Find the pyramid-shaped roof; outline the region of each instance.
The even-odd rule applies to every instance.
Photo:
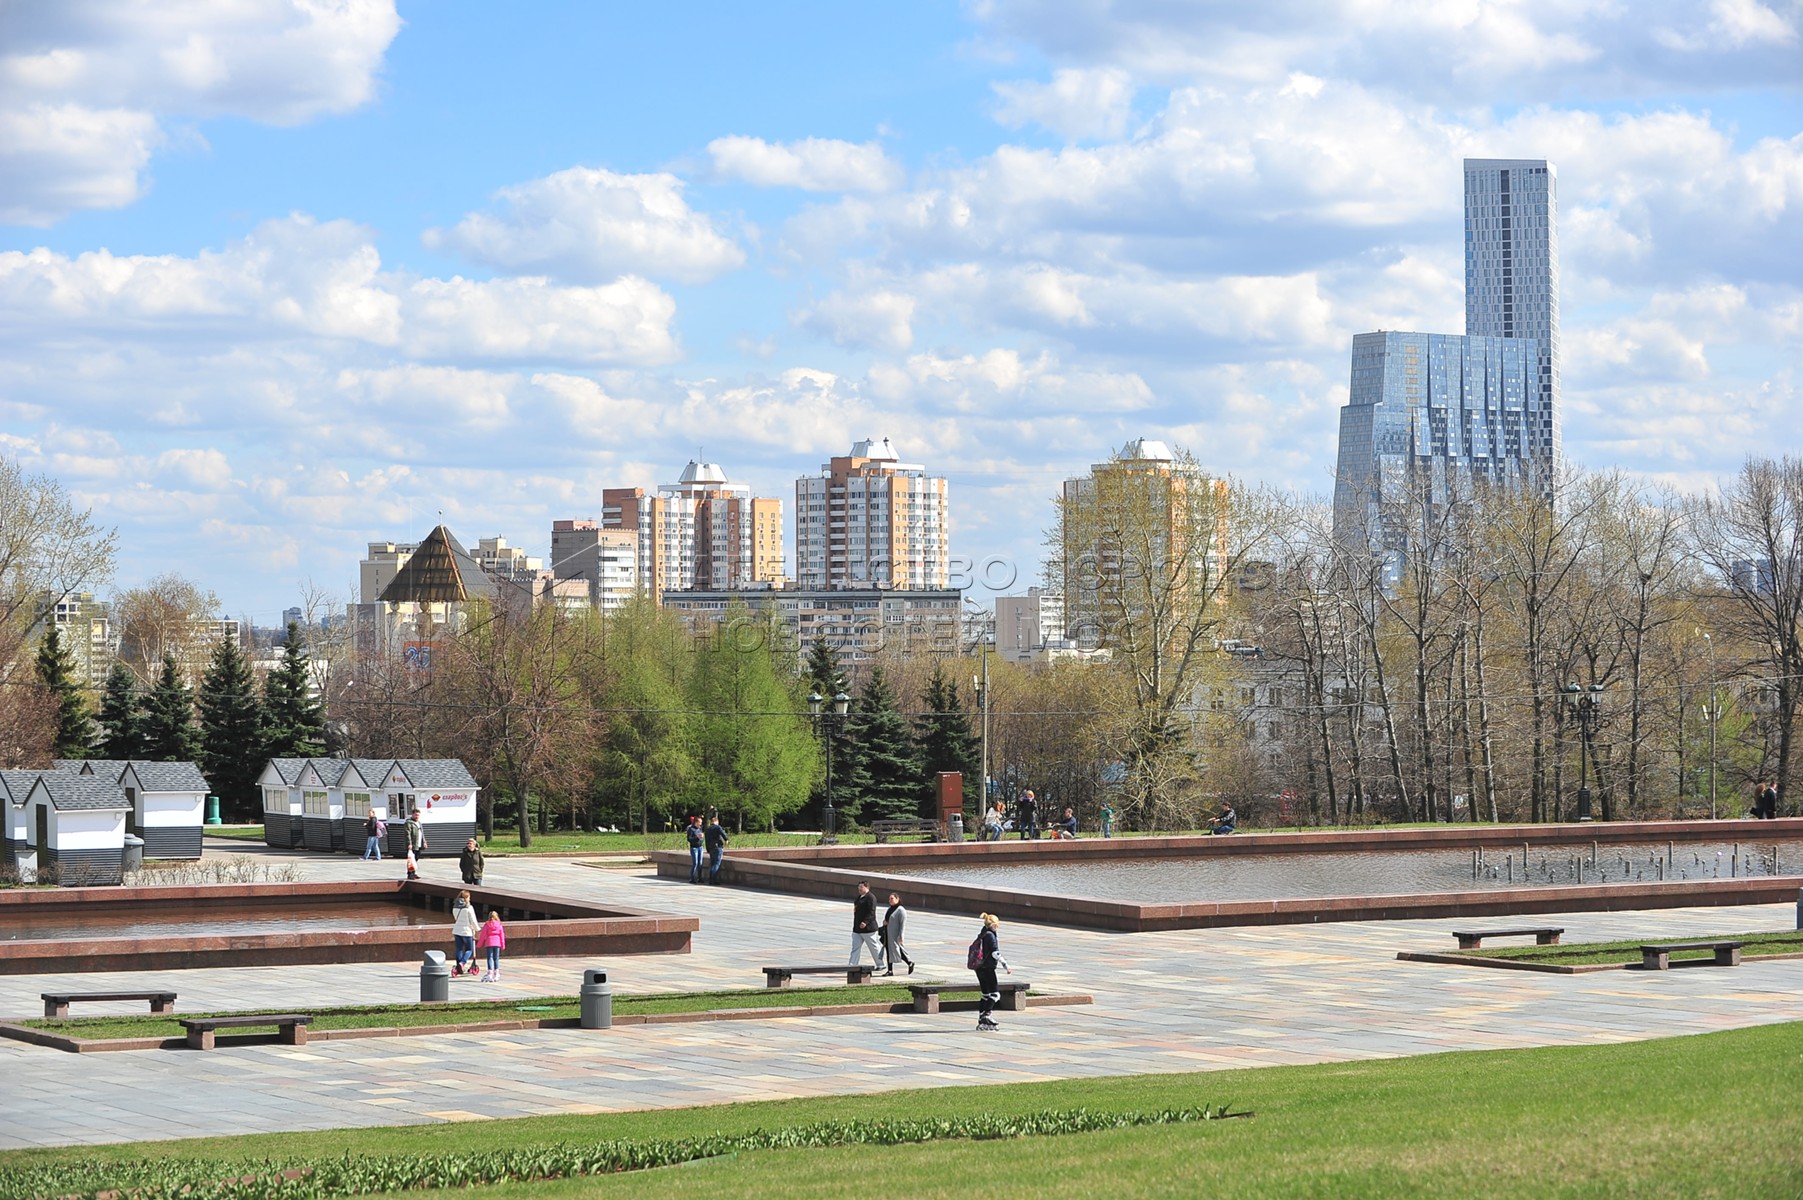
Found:
[[[445,526],[439,524],[420,544],[377,599],[386,603],[460,603],[473,599],[495,599],[498,593],[494,579],[477,564]]]

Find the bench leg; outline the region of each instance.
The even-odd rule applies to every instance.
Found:
[[[307,1044],[308,1028],[305,1023],[297,1022],[280,1027],[280,1039],[283,1044],[300,1046]]]
[[[1732,966],[1739,965],[1741,952],[1739,946],[1729,948],[1722,948],[1715,951],[1715,964]]]
[[[187,1034],[187,1044],[190,1049],[211,1051],[215,1048],[215,1032],[210,1029],[205,1030],[190,1030]]]
[[[786,974],[771,972],[766,972],[767,981],[766,988],[783,988],[789,986],[791,977]]]
[[[1468,950],[1481,948],[1481,937],[1476,937],[1458,936],[1459,949],[1464,950]]]
[[[68,1016],[68,1004],[54,1001],[45,1001],[44,1008],[44,1017],[49,1018],[59,1018]]]
[[[1026,1007],[1026,992],[1022,990],[1014,990],[1012,991],[1004,992],[1001,1001],[1001,1008],[1010,1011],[1024,1011]]]
[[[940,1012],[940,996],[936,993],[915,995],[913,1003],[913,1012],[920,1014],[936,1014]]]
[[[868,981],[870,976],[856,969],[852,969],[847,971],[847,985],[854,985],[861,984]]]
[[[171,1014],[176,1010],[173,999],[166,1000],[159,999],[150,1001],[152,1014]]]
[[[1538,934],[1536,936],[1537,943],[1541,945],[1555,945],[1560,944],[1560,935],[1557,931],[1552,933]]]
[[[1668,953],[1643,952],[1643,968],[1653,970],[1668,970],[1670,965]]]

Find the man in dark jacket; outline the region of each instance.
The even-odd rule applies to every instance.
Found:
[[[718,884],[724,849],[729,840],[716,815],[706,828],[704,840],[709,860],[708,884]]]
[[[471,885],[481,885],[484,868],[484,855],[475,838],[468,839],[460,855],[461,876],[464,883]]]
[[[1017,824],[1022,840],[1038,837],[1037,802],[1033,790],[1026,790],[1017,805]]]
[[[878,922],[875,896],[871,895],[868,883],[860,881],[857,886],[857,895],[854,905],[854,921],[848,966],[857,966],[861,960],[861,948],[868,946],[875,968],[879,970],[885,966],[885,958],[877,938]]]

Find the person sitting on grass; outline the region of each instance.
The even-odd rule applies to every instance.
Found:
[[[1067,807],[1061,819],[1053,823],[1052,829],[1056,838],[1065,839],[1073,839],[1077,838],[1078,823],[1072,808]]]
[[[1229,834],[1236,832],[1237,822],[1237,815],[1229,802],[1223,802],[1220,815],[1211,832],[1216,835]]]

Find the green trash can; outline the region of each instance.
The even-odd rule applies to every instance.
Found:
[[[218,825],[222,824],[220,809],[220,798],[215,795],[209,795],[206,800],[206,808],[205,825]]]

